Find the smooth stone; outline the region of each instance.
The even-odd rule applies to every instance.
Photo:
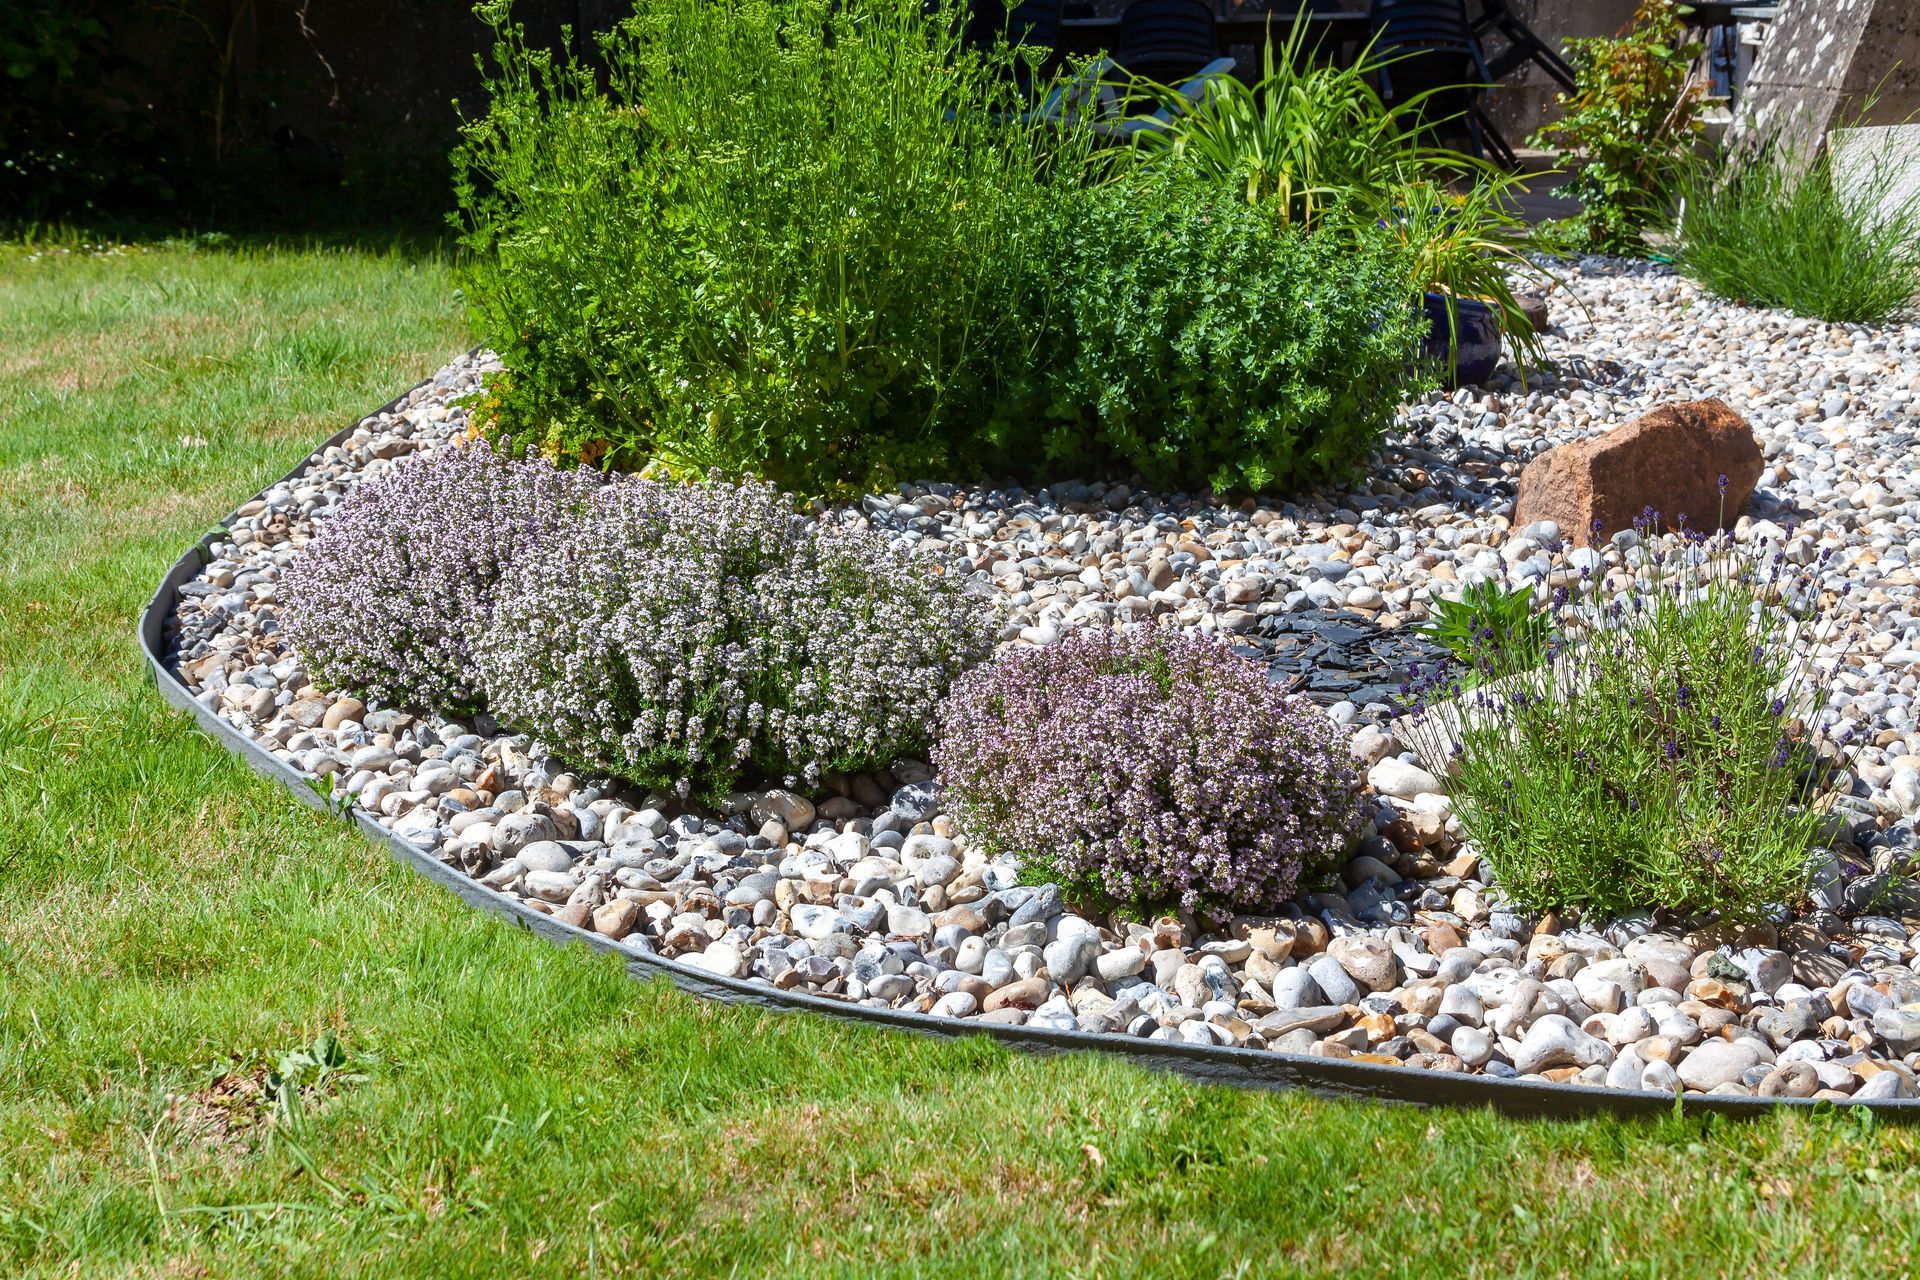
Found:
[[[1055,981],[1065,984],[1077,982],[1089,972],[1099,955],[1099,941],[1097,936],[1088,934],[1077,934],[1056,939],[1045,946],[1043,956],[1049,973]]]
[[[1587,1066],[1592,1065],[1607,1066],[1614,1060],[1614,1050],[1603,1041],[1582,1031],[1568,1018],[1559,1014],[1547,1014],[1537,1019],[1529,1029],[1513,1059],[1514,1068],[1524,1075],[1563,1065]]]
[[[1758,1049],[1751,1041],[1730,1041],[1716,1039],[1704,1042],[1690,1050],[1677,1069],[1678,1080],[1689,1088],[1704,1092],[1723,1084],[1738,1081],[1747,1070],[1763,1060]]]
[[[1323,953],[1314,957],[1307,965],[1307,972],[1329,1002],[1339,1005],[1350,1005],[1359,1002],[1362,992],[1344,966],[1330,954]]]
[[[1095,962],[1095,970],[1103,981],[1111,983],[1141,974],[1147,966],[1147,955],[1138,946],[1128,946],[1100,954]]]
[[[1379,794],[1410,801],[1420,794],[1444,792],[1443,783],[1426,770],[1393,757],[1386,757],[1371,766],[1367,774],[1367,781]]]
[[[1359,986],[1370,992],[1389,990],[1396,985],[1399,965],[1393,951],[1386,943],[1376,938],[1356,935],[1337,938],[1330,943],[1327,951]]]
[[[527,871],[564,872],[571,870],[575,860],[574,854],[565,846],[556,841],[544,840],[525,845],[514,855]]]
[[[1276,1009],[1285,1010],[1324,1005],[1331,999],[1319,986],[1305,966],[1295,966],[1279,971],[1268,990]]]

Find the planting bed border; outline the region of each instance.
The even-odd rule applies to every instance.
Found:
[[[498,914],[554,943],[576,943],[621,956],[629,975],[642,981],[662,976],[696,997],[780,1011],[801,1011],[889,1029],[947,1037],[986,1034],[1011,1048],[1034,1053],[1091,1052],[1114,1054],[1148,1068],[1171,1071],[1201,1082],[1252,1088],[1301,1090],[1315,1095],[1430,1106],[1489,1107],[1514,1116],[1576,1118],[1597,1114],[1645,1116],[1672,1112],[1675,1098],[1671,1094],[1517,1080],[1232,1047],[1212,1047],[1105,1034],[980,1023],[870,1007],[777,989],[769,984],[723,977],[655,955],[637,953],[617,942],[555,920],[488,888],[385,829],[357,806],[351,818],[370,841],[472,906]],[[164,661],[164,622],[173,612],[180,587],[201,573],[209,546],[221,537],[233,518],[231,514],[177,560],[144,607],[137,630],[141,649],[163,699],[192,714],[201,728],[256,771],[283,784],[296,799],[318,810],[327,807],[301,775],[200,703]],[[1778,1107],[1812,1107],[1814,1100],[1686,1095],[1684,1110],[1750,1117]],[[1855,1103],[1904,1122],[1920,1122],[1919,1098]],[[357,419],[319,445],[307,459],[259,493],[302,476],[319,453],[350,436],[362,419]],[[429,377],[367,416],[395,411]]]

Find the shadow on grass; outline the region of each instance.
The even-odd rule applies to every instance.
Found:
[[[0,215],[0,239],[66,249],[126,243],[186,242],[205,248],[316,250],[323,249],[392,252],[406,258],[449,258],[455,250],[454,232],[447,218],[454,204],[447,162],[437,154],[405,153],[345,166],[312,163],[267,151],[233,159],[186,192],[166,198],[123,198],[64,205],[24,200],[19,207],[33,214]]]

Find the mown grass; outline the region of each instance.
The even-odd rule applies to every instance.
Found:
[[[140,603],[182,546],[340,423],[428,372],[464,342],[442,263],[393,255],[156,246],[112,257],[0,247],[0,1275],[14,1276],[1592,1276],[1903,1275],[1920,1225],[1920,1146],[1912,1133],[1830,1116],[1716,1126],[1686,1121],[1543,1123],[1203,1088],[1099,1058],[1030,1059],[975,1041],[941,1043],[699,1003],[476,914],[237,765],[148,689],[131,632]],[[331,1029],[347,1048],[347,1078],[286,1108],[259,1089],[280,1055]]]

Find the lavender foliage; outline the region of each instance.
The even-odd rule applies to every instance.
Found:
[[[1046,647],[1014,649],[959,680],[948,702],[936,760],[963,828],[992,852],[1016,852],[1030,872],[1054,879],[1084,898],[1144,909],[1173,905],[1218,911],[1268,909],[1294,894],[1303,877],[1334,868],[1361,822],[1357,778],[1339,731],[1309,700],[1287,696],[1269,682],[1263,669],[1216,640],[1161,628],[1087,628]]]
[[[594,472],[559,470],[544,461],[508,459],[481,441],[409,459],[388,476],[357,485],[288,567],[283,580],[283,620],[289,641],[321,683],[348,690],[379,705],[461,711],[472,709],[480,698],[472,644],[489,624],[500,576],[518,556],[550,535],[561,520],[575,512],[603,482]]]
[[[742,775],[813,785],[828,771],[869,769],[926,746],[940,698],[957,672],[983,657],[991,643],[986,621],[950,580],[931,575],[869,532],[826,527],[795,515],[790,502],[767,484],[678,484],[631,478],[609,485],[564,533],[521,560],[477,655],[493,713],[538,734],[568,760],[704,801],[732,788]]]
[[[1541,650],[1482,648],[1471,671],[1455,665],[1417,673],[1397,732],[1416,748],[1428,770],[1447,777],[1467,832],[1505,892],[1530,909],[1587,908],[1609,913],[1656,908],[1736,919],[1766,917],[1801,900],[1808,888],[1818,834],[1836,781],[1844,779],[1860,728],[1828,706],[1834,673],[1846,660],[1854,639],[1827,612],[1821,599],[1823,566],[1807,540],[1739,546],[1726,535],[1652,537],[1658,514],[1649,512],[1640,529],[1594,549],[1561,549],[1550,602],[1537,620],[1553,637]]]

